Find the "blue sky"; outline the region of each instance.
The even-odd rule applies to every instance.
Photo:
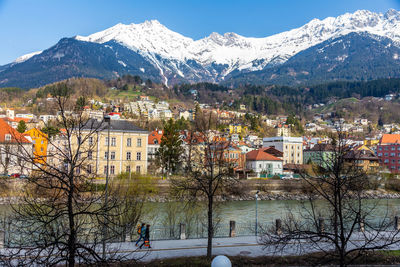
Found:
[[[235,32],[243,36],[263,37],[301,26],[314,18],[322,19],[329,16],[337,16],[347,12],[353,12],[359,9],[366,9],[377,12],[385,12],[390,8],[400,9],[400,0],[0,0],[0,65],[5,64],[24,54],[45,49],[55,44],[59,39],[76,35],[87,35],[112,26],[120,22],[125,24],[138,23],[151,19],[156,19],[169,28],[186,36],[196,39],[204,37],[213,32]]]

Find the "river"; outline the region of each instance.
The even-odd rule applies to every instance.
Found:
[[[185,203],[176,203],[147,203],[144,208],[143,221],[153,225],[160,239],[169,233],[162,233],[167,228],[171,228],[171,225],[175,225],[174,235],[178,233],[177,226],[181,221],[192,226],[193,235],[200,237],[204,236],[206,218],[205,216],[206,212],[205,205],[197,208],[185,207]],[[219,221],[217,233],[217,236],[226,236],[229,231],[229,221],[236,221],[237,235],[246,235],[254,233],[256,214],[256,202],[255,201],[238,201],[222,202],[216,210],[216,214]],[[298,214],[302,206],[300,201],[292,200],[259,200],[257,204],[257,215],[258,223],[262,225],[271,225],[275,220],[284,218],[290,208],[294,214]],[[374,206],[372,220],[377,220],[386,216],[392,219],[394,215],[400,215],[400,199],[383,199],[379,200],[367,199],[364,204],[369,207]],[[323,201],[318,201],[317,205],[324,207]],[[320,212],[322,216],[326,215],[323,207]]]

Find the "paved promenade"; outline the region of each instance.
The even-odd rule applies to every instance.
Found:
[[[186,240],[176,240],[154,241],[151,243],[152,249],[137,249],[134,243],[130,244],[127,243],[121,244],[120,251],[133,252],[133,255],[144,256],[143,261],[149,261],[157,259],[179,257],[198,256],[202,256],[206,255],[207,247],[207,239],[190,239]],[[214,238],[213,243],[213,255],[240,256],[238,255],[254,257],[265,255],[266,251],[263,250],[263,246],[258,244],[255,236],[248,236],[244,237],[224,238]]]

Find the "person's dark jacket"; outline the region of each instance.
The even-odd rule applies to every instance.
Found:
[[[150,231],[149,227],[146,227],[145,234],[145,239],[149,239],[150,235]]]

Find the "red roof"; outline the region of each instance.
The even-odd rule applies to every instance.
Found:
[[[27,139],[25,138],[23,134],[20,133],[13,128],[7,123],[2,119],[0,119],[0,143],[5,143],[6,141],[6,135],[9,134],[11,135],[11,140],[6,142],[15,143],[32,143]]]
[[[163,131],[161,130],[157,130],[157,129],[153,131],[148,135],[148,144],[151,145],[155,144],[155,140],[157,140],[157,144],[161,144],[161,139],[163,135]]]
[[[246,153],[246,160],[257,161],[282,161],[282,159],[280,159],[266,152],[265,153],[265,148],[261,148],[261,149],[251,151],[251,152]]]
[[[383,135],[380,140],[380,144],[387,144],[400,143],[400,134],[383,134]]]
[[[16,122],[20,122],[22,120],[26,122],[28,122],[32,120],[29,118],[25,118],[15,117],[14,119],[10,118],[7,117],[7,118],[2,119],[5,121]]]

